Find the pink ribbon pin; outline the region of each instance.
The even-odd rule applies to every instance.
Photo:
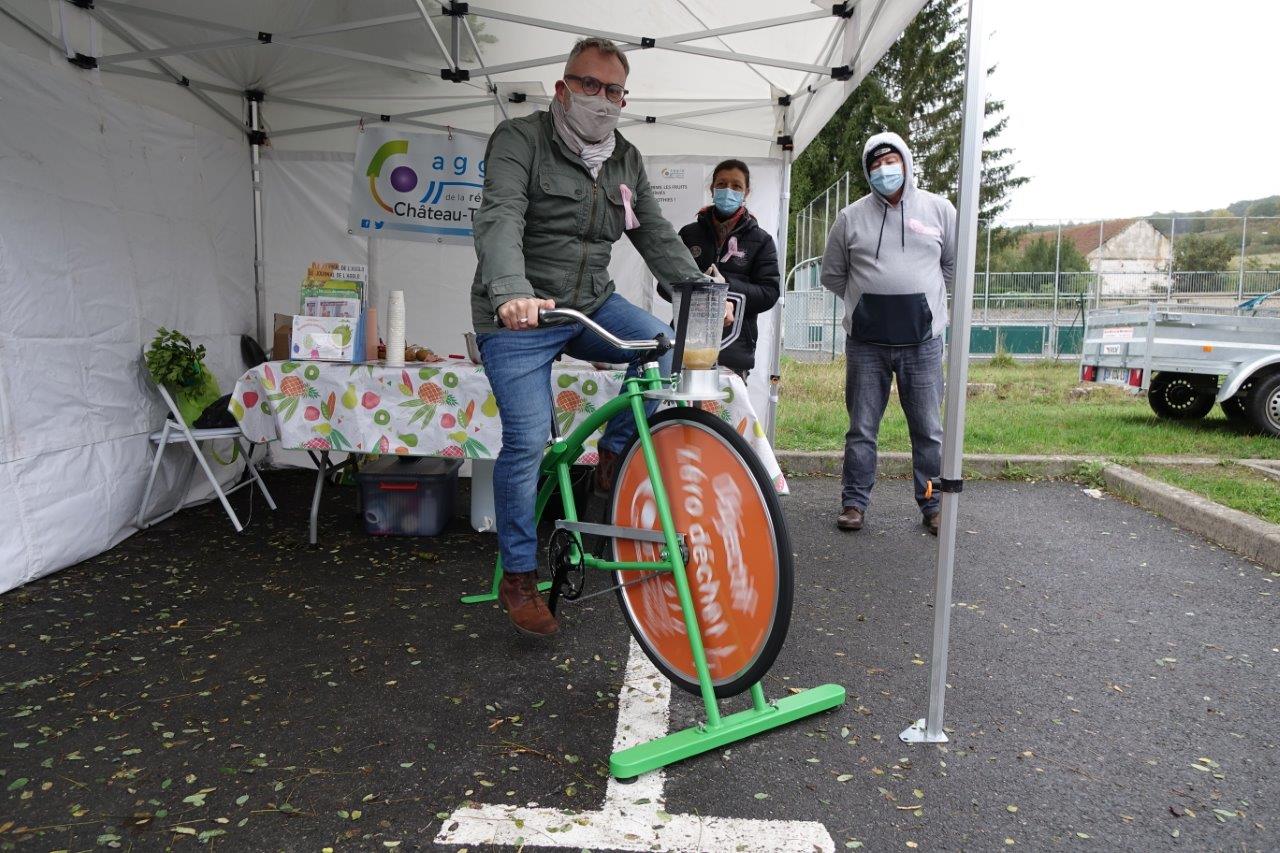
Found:
[[[731,236],[728,240],[724,254],[720,259],[721,263],[727,262],[733,258],[745,258],[745,252],[739,249],[736,236]]]
[[[625,217],[625,229],[630,230],[639,227],[640,223],[633,210],[632,203],[632,190],[625,184],[619,185]]]

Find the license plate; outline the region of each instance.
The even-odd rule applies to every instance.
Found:
[[[1126,385],[1128,380],[1128,376],[1129,372],[1127,368],[1104,367],[1099,370],[1098,381],[1104,383]]]

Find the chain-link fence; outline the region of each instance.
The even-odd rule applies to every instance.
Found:
[[[1085,223],[980,222],[975,273],[971,352],[980,356],[1003,352],[1022,357],[1073,357],[1080,352],[1085,311],[1154,300],[1229,307],[1253,297],[1280,290],[1280,216],[1145,217]],[[793,260],[784,309],[784,352],[801,359],[834,359],[843,353],[843,302],[821,287],[821,258],[828,233],[840,209],[852,201],[847,174],[795,216]]]

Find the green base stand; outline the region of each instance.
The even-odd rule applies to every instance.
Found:
[[[475,604],[496,602],[498,598],[498,590],[502,575],[502,571],[499,566],[495,571],[490,591],[483,593],[460,596],[461,604]],[[544,592],[550,589],[552,585],[550,581],[543,581],[538,584],[538,591]]]
[[[838,707],[846,701],[845,687],[835,684],[826,684],[793,694],[766,705],[735,713],[721,719],[718,725],[712,726],[705,724],[675,732],[615,753],[610,757],[610,773],[617,779],[629,779],[644,773],[796,721],[803,718]]]

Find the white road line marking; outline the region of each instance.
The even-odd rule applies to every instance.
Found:
[[[773,821],[665,813],[665,770],[658,770],[644,775],[627,786],[609,778],[600,810],[576,812],[547,808],[493,804],[455,810],[444,822],[434,841],[439,844],[499,845],[604,850],[664,851],[695,853],[708,850],[760,853],[783,851],[834,853],[834,842],[823,824],[809,821]],[[614,740],[614,751],[665,735],[669,727],[670,686],[632,639],[619,706],[619,718]]]

